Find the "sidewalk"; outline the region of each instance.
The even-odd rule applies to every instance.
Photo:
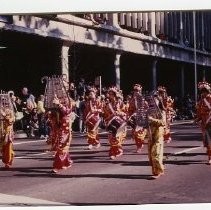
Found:
[[[13,195],[1,194],[0,192],[0,207],[5,206],[67,206],[68,204],[63,203],[55,202],[39,199],[33,198],[22,196]]]

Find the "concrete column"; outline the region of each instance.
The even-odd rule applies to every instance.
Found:
[[[202,46],[201,46],[203,51],[204,49],[205,51],[205,43],[204,42],[205,38],[205,34],[204,19],[204,12],[201,12],[201,42]]]
[[[182,65],[181,68],[181,96],[183,99],[185,95],[184,84],[185,79],[184,74],[184,65]]]
[[[183,20],[183,12],[180,12],[180,44],[184,45],[182,44],[184,44],[183,39],[184,41],[184,34],[183,29],[184,31]]]
[[[160,12],[155,12],[155,34],[158,35],[160,34]],[[153,15],[154,14],[151,14],[151,18]],[[151,29],[153,27],[151,24]]]
[[[152,90],[156,90],[157,86],[157,67],[156,69],[157,64],[157,60],[155,58],[152,63],[152,83],[151,84]]]
[[[203,67],[202,74],[202,80],[205,81],[206,81],[206,69],[205,68],[207,67]]]
[[[61,49],[61,72],[62,74],[66,74],[67,76],[68,82],[69,80],[69,51],[70,45],[68,44],[64,44]]]
[[[155,12],[151,12],[150,15],[151,16],[150,27],[151,36],[154,37],[156,37],[155,24],[156,20],[155,19]]]
[[[111,21],[111,25],[117,28],[121,28],[120,27],[118,19],[118,14],[116,13],[112,13],[107,15],[109,16],[109,21]]]
[[[116,84],[117,88],[120,88],[120,61],[121,53],[117,52],[116,55],[114,63],[115,67],[115,72],[116,80]]]

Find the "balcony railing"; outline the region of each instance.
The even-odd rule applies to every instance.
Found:
[[[193,19],[192,12],[176,12],[172,11],[170,12],[159,12],[125,13],[79,13],[70,15],[66,14],[62,15],[46,15],[38,16],[44,20],[38,22],[41,24],[36,26],[36,28],[42,27],[44,29],[46,24],[45,20],[49,20],[54,19],[60,22],[60,18],[68,23],[69,20],[71,24],[80,24],[80,22],[85,25],[88,24],[92,26],[98,25],[99,27],[108,26],[113,29],[114,27],[126,30],[126,31],[136,33],[137,35],[142,34],[149,37],[155,38],[173,43],[180,44],[184,46],[193,48]],[[196,14],[196,36],[197,44],[196,42],[197,49],[211,51],[211,12],[198,11]],[[30,16],[25,15],[23,16],[19,16],[20,18],[25,20],[26,27],[35,24]],[[9,24],[13,23],[13,16],[0,16],[0,22],[10,23]],[[77,23],[73,23],[75,16],[77,20]],[[16,25],[17,18],[14,23]]]

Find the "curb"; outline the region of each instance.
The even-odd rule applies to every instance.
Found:
[[[183,121],[179,122],[181,121],[171,123],[170,125],[178,125],[189,124],[193,124],[194,122],[194,120],[189,120],[187,121]]]
[[[50,201],[41,199],[33,198],[24,196],[10,195],[6,194],[2,194],[0,193],[1,200],[0,201],[0,206],[50,206],[48,205],[55,206],[67,206],[68,204],[57,202]]]

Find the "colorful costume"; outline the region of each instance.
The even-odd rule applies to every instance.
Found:
[[[198,102],[196,108],[197,112],[197,117],[196,121],[201,121],[201,127],[203,139],[204,146],[207,148],[208,162],[210,165],[211,163],[211,88],[209,83],[205,82],[200,82],[198,86],[198,87],[201,92],[201,98]]]
[[[87,136],[88,136],[87,140],[89,145],[89,149],[92,149],[94,145],[94,147],[98,148],[100,147],[100,143],[98,133],[98,128],[101,120],[99,115],[102,111],[102,106],[101,101],[95,98],[90,98],[85,104],[84,117],[87,130]]]
[[[174,101],[168,96],[167,95],[166,88],[162,86],[159,86],[158,89],[158,93],[160,101],[162,101],[163,106],[164,104],[165,112],[165,120],[164,118],[165,123],[164,136],[164,141],[167,143],[171,142],[172,138],[171,139],[170,125],[174,111],[173,107],[173,103]]]
[[[50,132],[49,133],[49,137],[48,137],[46,142],[49,146],[50,144],[50,151],[51,151],[55,152],[57,147],[58,138],[59,122],[59,112],[54,110],[50,111],[49,111],[46,113],[47,123],[49,127]]]
[[[12,110],[7,109],[4,111],[0,111],[3,113],[1,113],[4,119],[0,120],[0,150],[2,154],[2,161],[5,165],[5,168],[8,168],[13,165],[12,164],[14,157],[13,144],[14,136],[13,125],[15,121],[15,118]]]
[[[134,85],[134,90],[135,92],[133,96],[129,102],[128,115],[129,121],[132,120],[131,122],[133,123],[131,124],[132,130],[132,137],[134,140],[136,144],[138,154],[140,152],[144,145],[144,141],[147,133],[147,129],[144,127],[137,126],[136,121],[136,117],[134,116],[138,114],[137,113],[138,109],[143,108],[143,110],[147,110],[148,106],[147,102],[145,100],[144,102],[143,107],[138,107],[138,103],[137,94],[141,95],[141,89],[142,89],[141,85],[137,84]],[[130,126],[130,123],[129,124]]]
[[[70,115],[72,111],[72,106],[60,104],[59,102],[58,107],[58,123],[59,121],[58,127],[55,127],[56,130],[55,131],[54,135],[56,139],[55,142],[56,151],[53,164],[53,171],[56,172],[61,169],[65,169],[66,168],[71,167],[71,166],[73,162],[70,158],[69,151],[70,144],[72,139],[72,129],[71,131],[72,124],[71,120]]]
[[[150,164],[152,167],[152,173],[156,178],[163,174],[164,173],[163,158],[163,150],[164,144],[163,146],[164,138],[164,124],[163,120],[154,118],[150,116],[149,117],[149,132],[148,149],[148,153]]]
[[[111,159],[114,159],[119,156],[123,154],[122,144],[125,134],[126,118],[126,114],[123,110],[122,104],[117,100],[117,91],[114,87],[109,90],[109,94],[113,93],[112,94],[112,99],[109,95],[110,101],[104,105],[104,118],[107,129],[109,132],[109,137],[108,135],[110,146],[109,155]]]

